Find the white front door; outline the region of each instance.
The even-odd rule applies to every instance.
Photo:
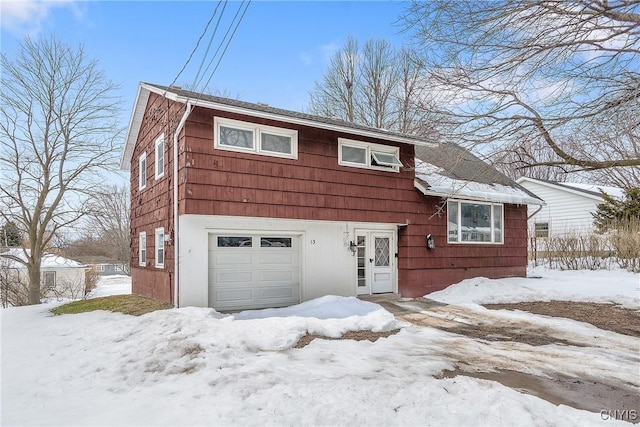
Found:
[[[357,231],[356,236],[357,250],[356,254],[357,262],[357,294],[361,295],[383,293],[391,293],[394,289],[395,263],[395,251],[394,232],[367,231]]]

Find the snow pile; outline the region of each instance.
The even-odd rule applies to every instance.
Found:
[[[640,308],[640,276],[620,269],[608,271],[604,270],[588,271],[589,270],[567,271],[552,270],[541,267],[529,268],[528,279],[518,278],[495,279],[479,278],[468,279],[442,290],[425,295],[426,298],[449,304],[460,304],[469,303],[482,304],[561,300],[566,301],[609,303],[619,304],[627,308]]]
[[[316,339],[302,349],[291,348],[306,333],[335,336],[350,330],[366,329],[384,331],[401,326],[380,306],[353,298],[329,296],[291,307],[225,315],[208,308],[191,307],[159,311],[136,317],[102,311],[73,315],[53,316],[49,311],[53,304],[1,310],[2,340],[1,425],[145,425],[567,425],[629,425],[593,413],[551,403],[494,382],[461,376],[437,380],[434,375],[463,364],[488,370],[509,369],[532,373],[604,378],[637,387],[637,339],[566,319],[547,318],[522,312],[489,311],[478,306],[469,320],[490,321],[491,316],[503,316],[515,326],[521,321],[534,322],[579,345],[553,344],[533,347],[521,342],[491,342],[430,328],[412,326],[378,342]],[[531,283],[545,283],[545,279],[474,280],[449,287],[449,297],[457,291],[462,302],[482,300],[481,290],[494,294],[503,289],[502,299],[514,301],[543,294],[564,282],[571,290],[565,295],[596,294],[596,289],[605,288],[594,298],[618,300],[623,296],[607,296],[617,278],[626,287],[631,278],[618,272],[610,277],[584,273],[581,280],[565,280],[566,272],[548,272],[553,281],[538,289]],[[127,280],[113,277],[101,280],[101,292],[122,287]]]
[[[124,275],[111,275],[109,276],[101,276],[98,281],[95,288],[90,292],[89,297],[90,298],[102,297],[112,295],[131,294],[131,277]]]

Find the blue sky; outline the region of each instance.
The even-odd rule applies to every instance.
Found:
[[[235,97],[252,102],[263,102],[276,107],[304,111],[315,82],[321,78],[331,56],[343,43],[348,36],[353,36],[362,42],[370,38],[383,38],[400,47],[408,38],[395,23],[406,7],[406,3],[389,1],[331,2],[284,1],[272,2],[253,0],[209,86],[210,90],[219,89]],[[105,1],[100,2],[59,0],[40,2],[23,0],[19,2],[2,2],[2,21],[1,46],[3,53],[12,56],[19,42],[27,35],[54,35],[70,45],[84,44],[89,57],[98,60],[101,67],[112,80],[121,85],[121,95],[123,99],[123,120],[128,122],[138,83],[142,81],[163,84],[170,84],[183,66],[219,2],[191,1],[131,2]],[[176,83],[183,86],[192,83],[200,65],[214,25],[215,19],[190,64]],[[228,3],[211,51],[219,44],[235,13],[242,4],[238,1]]]

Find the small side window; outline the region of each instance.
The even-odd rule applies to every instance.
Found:
[[[139,160],[139,190],[142,190],[146,188],[147,174],[146,167],[147,169],[147,163],[146,152],[140,155]]]
[[[164,145],[164,133],[156,139],[155,144],[155,179],[158,179],[164,175],[165,162]]]
[[[139,235],[139,265],[142,266],[146,266],[146,232],[140,232]]]
[[[535,228],[534,235],[536,238],[548,238],[549,236],[549,223],[547,222],[543,222],[539,223],[534,223]]]
[[[164,232],[164,228],[157,228],[155,231],[155,267],[160,268],[164,268],[164,251],[165,243]]]

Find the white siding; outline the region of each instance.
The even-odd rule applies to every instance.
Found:
[[[577,192],[564,190],[547,185],[529,181],[524,181],[519,184],[535,194],[546,202],[545,206],[529,220],[529,228],[531,236],[536,222],[549,222],[549,237],[574,233],[583,234],[593,231],[593,218],[592,213],[596,211],[598,204],[602,201],[596,200],[593,196],[577,194]],[[536,206],[529,206],[529,215],[533,214],[539,207]]]
[[[372,223],[357,223],[242,217],[195,215],[180,215],[179,306],[208,306],[208,280],[209,270],[208,249],[209,235],[249,232],[255,234],[266,232],[273,235],[278,233],[299,236],[301,260],[300,265],[301,279],[300,300],[305,301],[327,295],[355,296],[357,279],[356,258],[349,249],[349,242],[355,239],[355,229],[394,231],[394,236],[397,229],[396,224]],[[397,274],[394,273],[394,289],[397,293]],[[394,239],[393,253],[397,253],[397,244]],[[396,257],[393,257],[394,268],[397,273]]]

